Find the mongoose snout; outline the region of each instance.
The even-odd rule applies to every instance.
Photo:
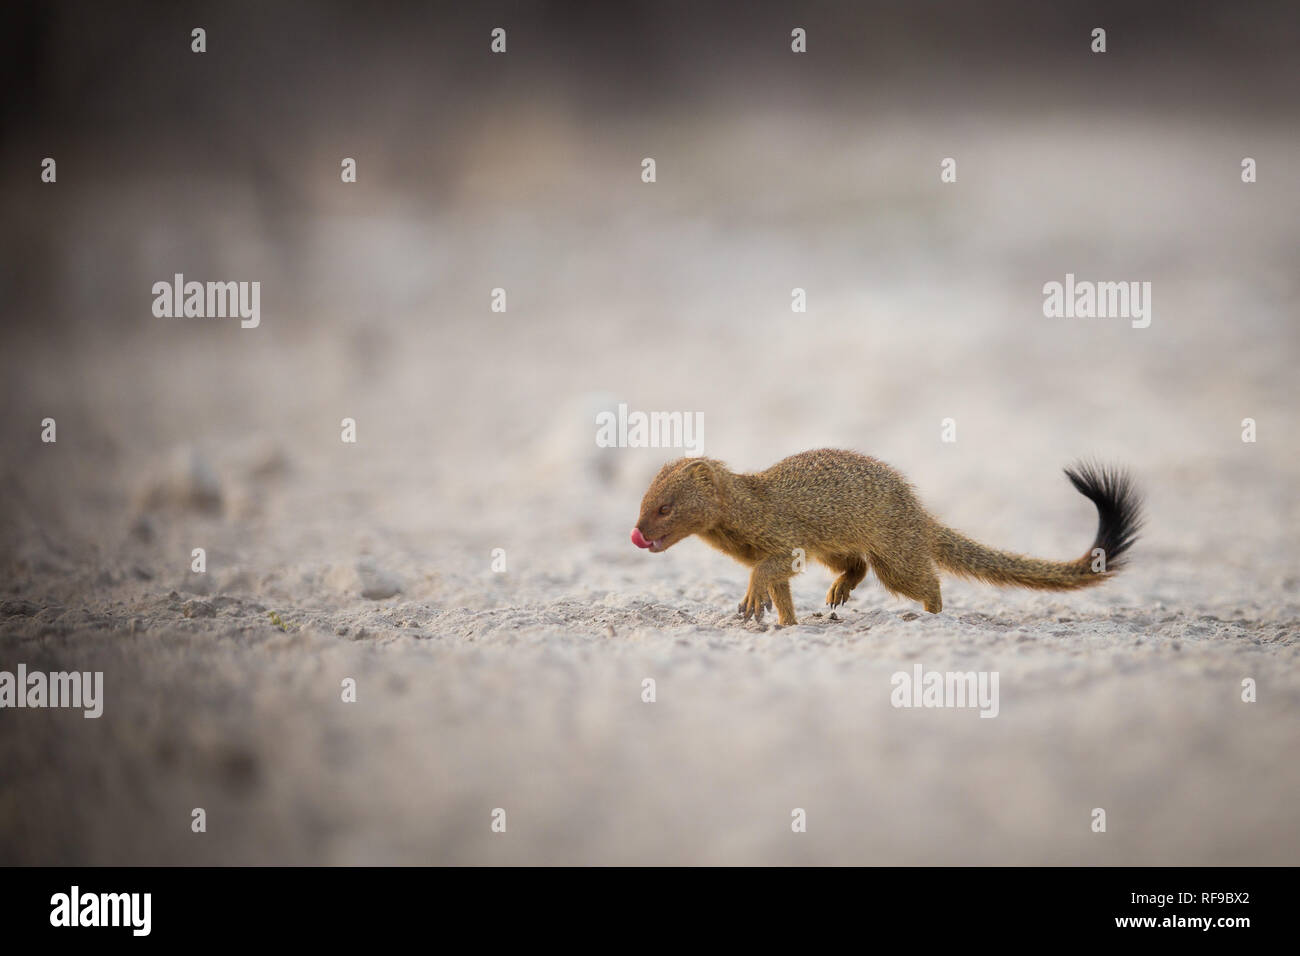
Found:
[[[634,527],[631,533],[631,540],[633,544],[639,548],[652,550],[652,552],[662,550],[663,538],[657,539],[647,539],[642,533],[639,527]]]
[[[794,455],[759,473],[736,474],[719,461],[704,458],[680,459],[664,465],[647,490],[631,540],[637,547],[659,553],[692,534],[752,568],[749,587],[738,609],[743,619],[762,620],[764,610],[775,606],[781,626],[797,624],[789,582],[807,557],[840,572],[825,599],[832,606],[842,605],[871,569],[890,592],[919,601],[929,613],[942,610],[938,569],[994,584],[1048,590],[1070,590],[1098,585],[1121,567],[1142,523],[1141,500],[1126,472],[1084,464],[1065,469],[1070,482],[1098,509],[1099,525],[1092,547],[1080,558],[1064,562],[1041,560],[987,547],[941,524],[924,509],[907,479],[881,461],[852,451],[826,449]]]

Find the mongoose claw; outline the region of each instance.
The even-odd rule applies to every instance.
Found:
[[[738,610],[742,617],[742,621],[748,621],[752,618],[758,623],[762,622],[765,609],[770,609],[772,606],[770,598],[766,600],[762,600],[747,593],[745,599],[738,605]]]

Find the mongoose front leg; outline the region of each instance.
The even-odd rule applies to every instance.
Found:
[[[797,624],[789,580],[783,580],[771,586],[770,595],[778,613],[778,621],[781,626],[792,626]]]
[[[788,579],[794,573],[789,559],[783,556],[774,556],[758,563],[752,571],[748,590],[738,609],[743,621],[748,621],[752,617],[761,624],[764,610],[772,606],[772,590],[779,584],[785,583],[788,593]],[[788,619],[790,623],[794,623],[793,605],[791,599],[788,616],[778,611],[779,617]]]

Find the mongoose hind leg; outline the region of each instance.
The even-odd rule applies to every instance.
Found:
[[[923,603],[925,611],[938,614],[942,608],[940,582],[928,555],[923,558],[912,554],[911,560],[903,561],[896,558],[885,558],[874,552],[870,556],[872,565],[880,582],[891,592]]]
[[[827,594],[826,604],[835,607],[845,604],[848,600],[851,592],[865,578],[869,568],[869,563],[865,557],[859,554],[836,555],[826,559],[822,562],[834,570],[842,572],[833,583]]]

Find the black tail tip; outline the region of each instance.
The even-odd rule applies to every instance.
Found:
[[[1066,475],[1077,490],[1093,502],[1099,513],[1099,526],[1093,548],[1102,550],[1108,571],[1122,566],[1121,558],[1135,542],[1144,522],[1142,499],[1130,475],[1124,469],[1103,466],[1093,462],[1079,462],[1065,469]]]

